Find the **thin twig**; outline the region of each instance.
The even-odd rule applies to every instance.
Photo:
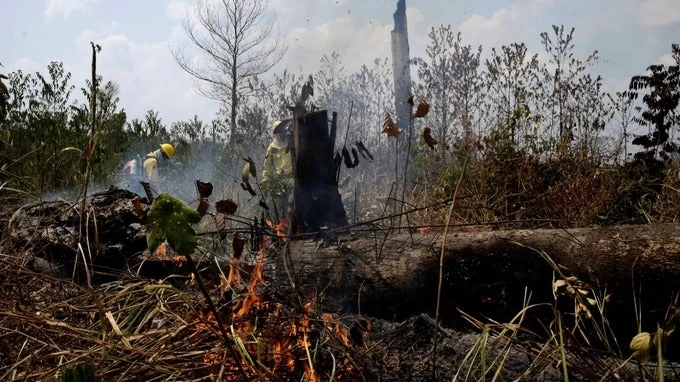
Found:
[[[443,265],[446,245],[445,245],[448,232],[448,229],[457,196],[464,177],[468,162],[468,156],[466,155],[461,173],[455,187],[446,221],[440,255],[439,270],[439,275],[437,293],[437,297],[435,319],[434,337],[432,377],[435,379],[436,372],[438,329],[439,329],[440,313],[441,295],[443,279]]]

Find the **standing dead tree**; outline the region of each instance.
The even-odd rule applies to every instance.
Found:
[[[275,18],[268,13],[267,0],[222,0],[218,1],[198,0],[192,16],[188,14],[184,27],[190,41],[198,51],[201,59],[197,59],[186,50],[186,46],[173,51],[173,56],[180,67],[200,82],[199,91],[205,96],[222,102],[229,115],[229,122],[232,135],[236,132],[238,110],[240,102],[249,90],[248,80],[268,71],[281,60],[287,48],[275,31]]]

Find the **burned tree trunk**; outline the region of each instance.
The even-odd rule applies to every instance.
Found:
[[[590,284],[595,292],[611,294],[609,312],[615,315],[618,311],[628,327],[635,324],[632,301],[633,281],[642,291],[643,308],[648,314],[645,323],[653,326],[660,322],[675,293],[680,289],[680,225],[644,225],[560,230],[539,229],[533,230],[451,233],[443,245],[443,315],[455,319],[457,308],[505,320],[521,310],[526,289],[532,293],[532,303],[553,301],[553,278],[555,273],[546,256],[556,263],[566,276],[573,275]],[[373,237],[365,237],[323,246],[318,242],[301,241],[289,243],[289,255],[283,257],[287,262],[277,267],[276,284],[281,285],[292,280],[298,290],[304,291],[307,296],[324,294],[332,309],[355,311],[378,317],[406,317],[414,313],[433,311],[435,307],[442,246],[442,235],[422,234],[389,236],[377,234]]]
[[[336,183],[336,168],[333,158],[334,148],[331,135],[329,133],[327,112],[324,110],[316,112],[305,114],[297,118],[293,129],[295,182],[294,197],[294,205],[292,214],[291,233],[318,232],[322,227],[335,228],[348,225],[346,214]]]
[[[397,3],[397,9],[393,15],[394,21],[394,28],[391,32],[391,38],[392,60],[395,94],[395,106],[397,125],[402,128],[406,128],[409,124],[410,112],[410,106],[407,102],[410,95],[411,82],[410,73],[410,55],[409,50],[405,0],[399,0]]]

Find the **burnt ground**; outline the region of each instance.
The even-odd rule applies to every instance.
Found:
[[[635,361],[627,360],[629,339],[621,340],[620,350],[606,350],[584,339],[575,326],[565,326],[562,332],[555,331],[555,322],[543,320],[541,325],[526,326],[533,311],[506,322],[496,322],[472,311],[468,317],[463,311],[455,324],[446,321],[438,325],[432,315],[424,312],[396,320],[349,314],[330,314],[287,296],[253,287],[243,280],[239,287],[224,284],[228,265],[222,263],[223,273],[209,268],[200,277],[216,304],[214,310],[206,304],[197,279],[190,276],[188,264],[170,256],[158,259],[142,250],[145,244],[139,209],[129,194],[119,189],[93,196],[89,203],[96,208],[99,234],[104,233],[101,269],[119,271],[89,280],[78,266],[76,209],[65,202],[40,204],[3,214],[2,225],[13,222],[12,229],[4,229],[3,250],[0,260],[0,380],[43,380],[61,376],[76,365],[89,365],[99,380],[243,380],[243,372],[249,380],[294,381],[304,380],[371,381],[438,381],[490,379],[532,381],[563,380],[565,360],[570,380],[641,380],[644,375],[654,380],[655,363],[648,363],[643,371]],[[664,364],[665,380],[680,380],[673,364]],[[240,372],[234,359],[238,359],[244,371]]]

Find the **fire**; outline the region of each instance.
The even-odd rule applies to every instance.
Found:
[[[167,242],[162,242],[156,249],[153,253],[153,257],[159,260],[166,261],[170,261],[176,263],[181,263],[186,261],[186,256],[178,255]]]
[[[338,322],[334,319],[333,315],[329,313],[325,313],[322,317],[328,332],[333,334],[336,338],[343,342],[345,346],[350,346],[349,337],[349,331],[342,323]]]
[[[204,313],[203,311],[199,311],[199,320],[201,321],[196,324],[196,333],[201,332],[209,329],[208,325],[212,325],[213,327],[217,327],[217,320],[213,312]]]
[[[266,222],[269,227],[273,229],[276,236],[280,238],[285,238],[287,235],[287,231],[289,224],[289,222],[285,219],[281,219],[278,224],[275,225],[272,221],[268,220]]]
[[[273,347],[273,352],[274,360],[277,365],[282,365],[286,367],[290,370],[294,370],[295,366],[295,360],[290,351],[293,347],[289,339],[284,340],[275,340]]]
[[[154,253],[155,256],[159,259],[166,259],[168,256],[168,252],[172,251],[171,250],[166,242],[162,242],[156,249]]]
[[[241,284],[242,280],[239,268],[239,259],[234,258],[230,261],[229,266],[229,271],[228,276],[226,282],[227,289],[229,286]]]
[[[258,253],[255,265],[246,288],[248,293],[246,297],[242,301],[240,306],[234,315],[234,317],[242,317],[248,313],[252,306],[262,301],[262,297],[257,294],[256,287],[263,279],[263,272],[266,249],[269,247],[269,240],[265,238]],[[230,269],[230,278],[231,276],[231,267]]]
[[[262,301],[261,297],[255,294],[248,294],[243,300],[237,312],[235,313],[235,317],[242,317],[250,311],[251,307],[258,303]]]
[[[429,232],[429,227],[420,227],[417,229],[418,233],[424,234]]]
[[[211,365],[217,365],[221,364],[222,360],[220,355],[215,353],[209,353],[204,356],[204,360],[202,361],[206,364]]]

